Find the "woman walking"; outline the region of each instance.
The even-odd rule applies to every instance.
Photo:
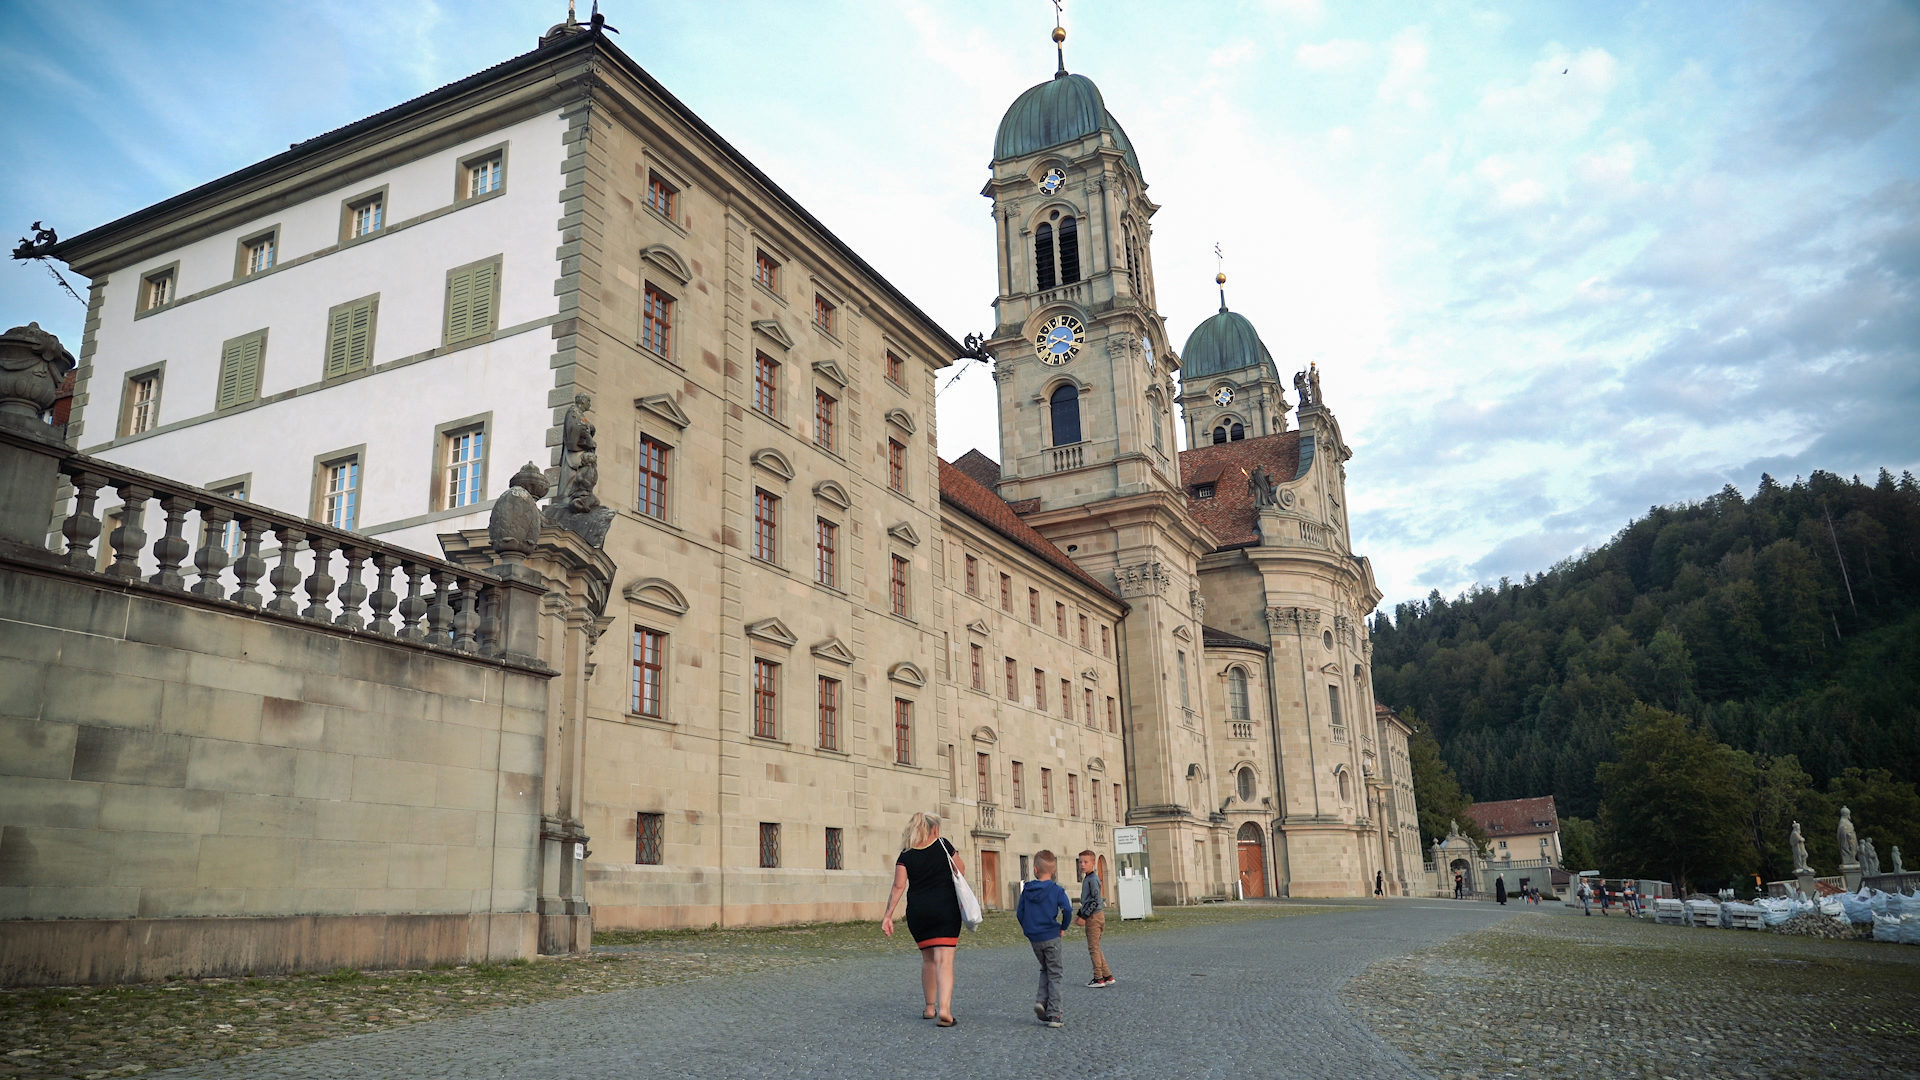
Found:
[[[951,1005],[954,976],[953,961],[963,919],[952,876],[965,870],[952,844],[940,837],[940,819],[935,814],[915,813],[906,826],[903,849],[896,860],[896,873],[880,926],[889,939],[894,932],[893,910],[905,893],[907,926],[922,954],[922,981],[925,1000],[924,1019],[936,1019],[939,1027],[955,1026]]]

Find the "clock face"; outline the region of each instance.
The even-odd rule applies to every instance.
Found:
[[[1074,357],[1084,343],[1084,329],[1081,323],[1071,315],[1059,314],[1043,323],[1035,339],[1036,354],[1042,362],[1051,365],[1063,365]]]
[[[1151,339],[1148,335],[1142,334],[1139,339],[1146,369],[1150,374],[1154,369],[1156,360]]]
[[[1046,194],[1051,195],[1058,191],[1065,181],[1064,173],[1058,168],[1053,168],[1048,171],[1039,183],[1040,190]]]
[[[1222,406],[1226,406],[1233,400],[1234,392],[1232,388],[1227,386],[1222,386],[1215,391],[1213,399],[1216,404]]]

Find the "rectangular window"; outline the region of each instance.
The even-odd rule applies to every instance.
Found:
[[[348,531],[356,529],[361,466],[357,455],[323,463],[321,469],[320,521],[333,528]]]
[[[894,699],[894,747],[896,764],[912,765],[912,702],[901,699]]]
[[[1184,708],[1190,708],[1190,696],[1188,684],[1187,665],[1187,656],[1183,650],[1177,650],[1177,675],[1179,683],[1180,704]]]
[[[1012,803],[1015,808],[1024,808],[1025,804],[1024,787],[1024,767],[1021,762],[1015,761],[1011,763],[1011,787]]]
[[[475,504],[484,496],[485,434],[484,425],[475,426],[444,432],[441,436],[439,503],[438,509],[452,509]]]
[[[641,812],[637,814],[637,828],[636,863],[643,865],[660,865],[663,861],[662,855],[665,814]]]
[[[971,684],[972,688],[978,690],[984,690],[984,647],[974,643],[970,648]]]
[[[835,306],[824,297],[816,295],[813,323],[819,329],[830,334],[834,332]]]
[[[470,199],[499,190],[503,182],[504,152],[496,150],[463,162],[464,178],[464,198]]]
[[[162,374],[160,370],[154,370],[129,377],[123,394],[124,400],[121,432],[122,436],[139,434],[152,429],[157,423]]]
[[[821,675],[817,681],[818,745],[822,749],[839,750],[839,725],[838,718],[841,682]]]
[[[991,776],[991,764],[989,755],[984,753],[976,753],[976,769],[977,801],[984,803],[992,803]]]
[[[1117,733],[1117,709],[1116,700],[1112,697],[1106,697],[1107,732],[1112,733]]]
[[[142,281],[140,307],[141,311],[151,311],[164,307],[174,300],[177,280],[177,270],[169,269],[146,276]]]
[[[1125,820],[1122,805],[1122,789],[1120,783],[1114,783],[1112,787],[1112,797],[1114,813],[1113,821],[1117,824],[1123,824]]]
[[[763,251],[757,251],[755,263],[755,279],[757,283],[771,291],[778,292],[778,265],[774,259]]]
[[[829,870],[840,870],[844,868],[844,854],[843,831],[837,827],[825,827],[825,868]]]
[[[1014,658],[1006,657],[1004,662],[1005,680],[1005,693],[1008,700],[1018,702],[1019,698],[1019,691],[1017,679],[1017,664]]]
[[[837,525],[824,519],[816,519],[816,580],[819,584],[832,588],[837,588]]]
[[[216,409],[226,409],[249,403],[258,398],[263,364],[267,331],[262,330],[229,340],[223,344],[217,392]]]
[[[1094,693],[1091,689],[1083,690],[1083,721],[1088,727],[1097,729],[1098,722],[1096,716],[1094,706]]]
[[[889,382],[904,388],[904,362],[901,357],[891,351],[887,351],[885,355],[885,376]]]
[[[1051,770],[1044,767],[1040,769],[1040,776],[1042,807],[1042,813],[1053,813],[1053,796],[1051,782]]]
[[[642,346],[663,357],[670,357],[672,317],[674,301],[664,293],[652,285],[647,285],[644,290],[643,307]]]
[[[753,663],[753,698],[754,736],[773,739],[778,737],[777,716],[777,688],[778,664],[756,658]]]
[[[447,271],[443,327],[443,345],[452,345],[491,333],[496,329],[500,290],[501,256],[495,257]]]
[[[1003,573],[999,575],[1000,599],[1000,605],[1003,611],[1012,613],[1012,587],[1010,575]]]
[[[1033,672],[1034,694],[1034,705],[1035,709],[1042,712],[1046,711],[1045,674],[1043,669],[1035,668]]]
[[[1069,816],[1076,818],[1080,817],[1078,779],[1077,774],[1068,773],[1066,786],[1069,804]]]
[[[1064,639],[1068,632],[1067,628],[1066,607],[1064,603],[1056,602],[1056,629],[1057,635]]]
[[[379,297],[375,295],[336,306],[330,309],[328,317],[328,334],[323,377],[331,379],[365,370],[371,364]]]
[[[1347,737],[1346,725],[1342,708],[1340,689],[1337,685],[1328,685],[1329,711],[1329,721],[1333,737],[1336,742],[1345,742]]]
[[[780,864],[780,824],[761,822],[759,828],[759,864],[761,868],[778,868]]]
[[[888,480],[890,489],[899,493],[906,493],[906,447],[898,441],[889,439]]]
[[[1086,615],[1082,614],[1078,616],[1078,634],[1080,647],[1084,649],[1090,648],[1089,620]]]
[[[816,389],[815,400],[815,443],[824,449],[832,450],[834,446],[835,432],[835,416],[836,400],[823,390]]]
[[[904,617],[910,614],[908,585],[909,562],[904,558],[896,555],[891,557],[890,597],[893,614]]]
[[[777,562],[777,510],[778,498],[763,489],[756,489],[754,497],[754,557],[769,562]]]
[[[250,276],[271,269],[276,264],[277,248],[277,228],[242,240],[239,245],[238,270],[236,277]]]
[[[671,448],[650,437],[642,436],[638,461],[639,483],[636,507],[641,514],[665,521],[667,514],[666,500]]]
[[[356,238],[368,235],[382,228],[384,220],[384,201],[382,197],[377,196],[349,209],[349,238]]]
[[[1040,597],[1037,589],[1029,588],[1029,615],[1030,623],[1036,626],[1040,623]]]
[[[636,626],[633,633],[630,708],[635,714],[656,718],[663,716],[664,645],[666,635],[653,629]]]
[[[965,590],[969,596],[978,596],[978,561],[976,557],[967,554],[964,558],[964,572]]]
[[[650,173],[645,202],[649,209],[671,221],[676,218],[678,189],[666,181],[657,173]]]
[[[1102,624],[1100,628],[1101,654],[1104,657],[1110,657],[1110,634],[1108,625]]]
[[[1099,779],[1089,779],[1089,803],[1093,819],[1100,822],[1103,818],[1103,812]]]
[[[242,553],[242,534],[238,520],[232,520],[225,523],[217,540],[220,547],[232,558],[238,558]],[[214,494],[238,501],[247,501],[247,485],[243,482],[213,489]]]
[[[767,416],[777,417],[777,384],[779,363],[764,353],[757,352],[755,357],[753,407]]]
[[[1060,682],[1060,699],[1061,715],[1069,720],[1073,720],[1072,680],[1062,678]]]

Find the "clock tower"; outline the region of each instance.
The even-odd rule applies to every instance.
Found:
[[[1227,308],[1224,292],[1225,274],[1216,277],[1221,289],[1220,311],[1194,329],[1182,350],[1182,384],[1178,399],[1187,429],[1187,446],[1198,447],[1285,432],[1288,402],[1273,358],[1249,320]]]
[[[994,356],[1001,431],[1002,497],[1012,502],[1038,498],[1043,509],[1060,509],[1128,494],[1180,490],[1172,407],[1177,363],[1155,304],[1148,221],[1158,207],[1148,199],[1135,150],[1091,79],[1066,72],[1063,54],[1055,76],[1020,95],[1000,122],[986,195],[993,200],[999,275],[995,328],[988,345]]]

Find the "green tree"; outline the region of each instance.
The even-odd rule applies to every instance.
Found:
[[[1600,829],[1605,845],[1601,856],[1622,875],[1670,880],[1681,889],[1745,878],[1756,858],[1750,823],[1754,767],[1750,757],[1693,730],[1684,716],[1642,705],[1631,712],[1626,728],[1615,738],[1620,760],[1600,765],[1597,774],[1601,790]]]
[[[1464,809],[1473,802],[1472,797],[1464,792],[1453,772],[1445,760],[1431,731],[1410,708],[1401,711],[1401,718],[1414,729],[1409,742],[1409,755],[1423,845],[1446,837],[1450,826],[1457,826],[1462,833],[1473,838],[1483,849],[1488,839],[1479,825],[1465,816]]]
[[[1884,869],[1891,869],[1891,847],[1901,845],[1903,856],[1911,857],[1916,866],[1920,865],[1920,795],[1914,783],[1898,781],[1888,770],[1848,768],[1829,782],[1827,796],[1832,807],[1836,826],[1839,806],[1848,806],[1858,837],[1874,839]]]
[[[1600,845],[1595,822],[1575,817],[1559,818],[1562,853],[1562,868],[1572,872],[1590,869],[1600,869],[1599,855]]]
[[[1758,872],[1765,882],[1790,879],[1794,869],[1789,837],[1793,821],[1799,821],[1811,855],[1817,834],[1811,830],[1819,828],[1829,817],[1826,801],[1814,788],[1811,779],[1793,754],[1775,757],[1762,756],[1753,762],[1754,788],[1749,819],[1752,840],[1759,859]]]

